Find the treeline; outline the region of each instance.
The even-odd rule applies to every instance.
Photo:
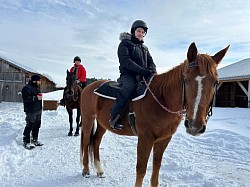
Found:
[[[104,80],[101,78],[102,79],[92,78],[86,78],[87,81],[86,82],[87,85],[99,80]],[[64,89],[64,87],[57,87],[56,90],[60,90]],[[110,80],[109,78],[108,80]]]

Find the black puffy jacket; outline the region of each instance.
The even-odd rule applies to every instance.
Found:
[[[22,92],[22,96],[24,107],[24,112],[28,113],[32,113],[37,112],[42,110],[42,100],[38,100],[37,94],[41,92],[40,91],[39,87],[35,84],[31,82],[28,83],[28,84],[23,87]]]
[[[118,48],[118,56],[120,65],[119,68],[121,74],[130,74],[141,75],[144,68],[145,69],[151,70],[152,73],[156,73],[156,66],[153,61],[152,57],[149,52],[147,46],[143,45],[143,41],[140,41],[129,33],[121,33],[120,35],[120,39],[121,41]]]

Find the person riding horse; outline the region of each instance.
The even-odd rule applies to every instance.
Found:
[[[73,61],[74,65],[75,66],[71,67],[70,72],[74,72],[76,79],[76,80],[78,84],[82,89],[86,87],[86,70],[82,64],[81,63],[81,58],[79,56],[75,56]],[[64,89],[63,97],[60,101],[59,103],[61,106],[65,106],[65,100],[64,95],[65,97],[65,92],[67,89],[67,85]]]
[[[131,30],[131,34],[125,32],[120,34],[120,39],[121,41],[118,47],[118,55],[120,66],[119,65],[120,75],[120,79],[122,87],[119,92],[116,100],[110,112],[111,118],[109,122],[111,127],[117,130],[121,130],[122,128],[120,116],[124,107],[135,91],[138,80],[137,81],[138,74],[140,77],[149,78],[152,74],[156,73],[156,66],[151,56],[147,47],[142,43],[144,43],[143,39],[147,32],[148,28],[147,24],[141,20],[136,20],[132,25]]]

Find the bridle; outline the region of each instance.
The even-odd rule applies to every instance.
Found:
[[[71,89],[68,88],[66,92],[66,94],[67,98],[71,98],[72,96],[73,101],[77,101],[79,97],[78,94],[78,93],[77,91],[75,95],[75,91],[72,87]],[[75,86],[73,85],[69,86],[71,87]],[[76,83],[77,88],[78,86],[78,84]],[[71,93],[68,92],[71,91]],[[75,81],[74,79],[73,81]]]
[[[184,116],[186,113],[186,93],[185,86],[187,83],[186,79],[184,77],[184,80],[182,82],[182,110],[177,111],[173,111],[169,109],[162,104],[160,102],[150,88],[148,83],[146,81],[144,77],[143,76],[143,80],[148,90],[151,94],[155,101],[166,111],[170,113]],[[208,112],[206,118],[206,123],[212,115],[213,113],[212,109],[214,100],[214,97],[217,92],[217,86],[219,82],[218,83],[218,79],[214,84],[215,91],[208,108]],[[188,68],[198,67],[198,64],[195,60],[187,65],[187,69]]]

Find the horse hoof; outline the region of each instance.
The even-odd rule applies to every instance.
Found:
[[[105,172],[100,172],[102,173],[97,173],[97,177],[101,178],[105,178],[104,173]]]
[[[90,173],[88,172],[82,171],[82,176],[86,178],[89,178],[90,177]]]
[[[79,136],[79,133],[75,133],[74,136]]]
[[[70,132],[69,131],[68,136],[72,136],[73,134],[74,133]]]

